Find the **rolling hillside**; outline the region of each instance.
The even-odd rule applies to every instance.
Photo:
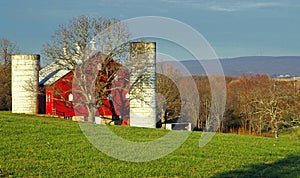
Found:
[[[8,112],[0,112],[0,136],[1,140],[0,149],[0,177],[299,177],[300,175],[300,140],[280,137],[280,139],[217,133],[207,145],[201,148],[199,146],[199,140],[201,136],[202,132],[192,132],[188,139],[176,150],[168,155],[159,159],[147,162],[139,162],[141,163],[123,161],[107,156],[98,150],[89,142],[76,122],[68,121],[62,119],[42,117],[20,114],[12,114]],[[154,140],[164,136],[168,131],[160,129],[151,129],[130,127],[114,126],[109,126],[110,130],[127,140],[139,142]],[[94,125],[100,129],[101,125]],[[139,150],[142,152],[148,150]]]
[[[281,75],[285,75],[288,74],[292,76],[300,76],[300,56],[282,56],[278,57],[266,56],[250,56],[246,57],[240,57],[236,58],[220,59],[225,75],[235,76],[239,76],[244,73],[250,73],[267,74],[273,77]],[[198,61],[192,60],[182,61],[182,64],[189,70],[191,74],[196,75],[203,75],[206,73],[201,66]],[[208,63],[209,60],[202,62]],[[174,64],[174,62],[166,62],[170,63]]]

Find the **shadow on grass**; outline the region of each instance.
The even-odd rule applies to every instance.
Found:
[[[214,178],[225,177],[300,177],[300,154],[296,154],[298,155],[291,155],[285,158],[272,163],[264,164],[250,165],[249,168],[245,168],[244,170],[235,170],[221,173],[217,175],[213,176]]]

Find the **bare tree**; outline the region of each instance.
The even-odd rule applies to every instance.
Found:
[[[171,122],[186,123],[190,123],[194,126],[197,126],[197,121],[199,117],[199,108],[200,110],[199,101],[199,95],[195,81],[195,79],[191,76],[187,76],[182,74],[179,69],[181,64],[179,63],[166,63],[162,62],[157,64],[157,84],[156,82],[157,89],[157,113],[160,120],[162,124],[162,128],[164,128],[166,123]]]
[[[253,102],[255,103],[256,107],[255,114],[259,115],[259,119],[266,118],[263,120],[265,120],[275,133],[275,137],[277,138],[279,129],[284,125],[289,118],[288,118],[290,114],[294,115],[293,113],[292,106],[290,106],[294,103],[293,98],[293,94],[292,96],[293,91],[291,86],[289,86],[289,83],[283,81],[279,82],[275,81],[276,80],[269,79],[269,81],[264,81],[264,83],[269,83],[269,87],[264,87],[264,91],[260,92],[261,94],[264,93],[264,95],[253,97]]]
[[[0,65],[0,110],[11,110],[11,90],[11,70],[10,65],[5,64],[1,64],[3,65]]]
[[[197,128],[200,129],[206,129],[207,126],[208,128],[209,122],[210,113],[211,99],[211,91],[208,78],[207,76],[195,76],[194,79],[197,85],[197,88],[199,92],[200,104],[200,111],[199,116],[197,122]]]
[[[167,121],[178,119],[180,116],[180,105],[181,101],[179,92],[176,83],[178,83],[181,76],[181,75],[178,70],[177,70],[172,66],[167,64],[167,65],[162,62],[158,63],[156,67],[157,67],[156,86],[157,98],[156,103],[157,101],[157,114],[160,121],[162,125],[162,128],[165,128],[165,125]]]
[[[116,19],[107,19],[100,17],[79,16],[70,20],[67,24],[60,25],[52,37],[50,42],[45,44],[43,48],[43,54],[45,55],[46,59],[58,65],[60,69],[74,70],[78,65],[86,61],[91,55],[91,54],[97,50],[106,55],[111,59],[116,58],[120,59],[123,52],[127,50],[127,42],[129,37],[129,33],[127,29],[125,24]]]
[[[233,110],[232,114],[238,117],[244,133],[248,130],[248,134],[262,134],[263,131],[267,132],[271,130],[277,135],[280,128],[292,126],[292,122],[296,120],[297,116],[297,103],[298,103],[296,95],[295,88],[291,82],[283,81],[278,81],[269,77],[270,76],[264,75],[253,74],[247,76],[245,75],[238,79],[231,81],[228,85],[229,96],[227,102],[231,105],[226,106],[228,110]]]
[[[18,48],[16,44],[16,43],[13,42],[9,40],[4,38],[5,39],[0,39],[0,55],[1,61],[0,63],[5,64],[9,63],[11,59],[11,55],[19,52]]]
[[[0,110],[10,110],[11,108],[11,67],[10,63],[11,59],[11,55],[19,52],[18,48],[16,44],[7,39],[0,39]]]
[[[43,52],[47,58],[54,64],[56,69],[71,71],[73,72],[73,80],[68,82],[73,84],[72,91],[74,95],[73,106],[74,110],[80,109],[84,106],[88,112],[89,122],[93,122],[98,111],[99,107],[105,107],[111,110],[111,113],[116,114],[115,108],[111,106],[117,105],[122,108],[127,101],[136,98],[142,100],[143,86],[151,83],[145,68],[142,64],[139,76],[129,84],[129,74],[131,70],[130,66],[133,66],[129,53],[130,49],[129,40],[130,35],[126,24],[116,19],[107,19],[100,17],[97,18],[85,16],[80,16],[70,20],[69,23],[60,26],[52,37],[51,41],[44,45]],[[131,93],[131,98],[126,98],[125,95]],[[61,100],[68,100],[64,97],[57,97]],[[127,109],[126,112],[119,113],[121,116],[126,115]],[[116,102],[114,97],[119,98]]]
[[[44,45],[43,52],[47,59],[55,65],[57,69],[73,71],[73,80],[68,82],[73,84],[73,88],[73,92],[77,92],[80,99],[77,103],[73,102],[74,105],[82,105],[86,106],[89,114],[89,121],[94,123],[94,117],[98,106],[102,105],[107,98],[111,91],[111,86],[114,76],[117,72],[120,65],[124,61],[125,52],[128,51],[128,43],[129,33],[125,24],[116,19],[107,19],[100,17],[79,16],[70,20],[67,24],[61,25],[54,34],[50,42]],[[103,78],[107,78],[100,82],[96,82],[97,79]],[[100,70],[103,72],[98,72]]]

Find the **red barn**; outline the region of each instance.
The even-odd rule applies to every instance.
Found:
[[[95,91],[88,91],[88,93],[94,93],[96,98],[101,96],[100,103],[98,103],[98,109],[97,114],[102,117],[115,119],[122,118],[122,124],[127,125],[129,124],[129,109],[128,90],[129,92],[128,70],[113,60],[108,61],[110,65],[102,65],[101,67],[97,66],[100,60],[95,60],[95,57],[89,60],[87,70],[83,71],[77,70],[73,71],[61,70],[54,64],[50,64],[40,71],[40,80],[39,84],[43,91],[43,95],[39,95],[39,112],[47,114],[70,118],[74,116],[88,116],[88,110],[87,106],[84,102],[80,103],[80,101],[85,101],[83,92],[76,92],[76,86],[74,86],[75,81],[83,77],[77,77],[78,73],[91,73],[91,76],[96,76],[96,78],[90,80],[93,81],[90,87]],[[85,76],[89,77],[89,74],[84,74]],[[100,63],[106,62],[107,61],[100,61]],[[96,65],[97,69],[97,71],[94,70]],[[96,75],[92,73],[98,73]]]

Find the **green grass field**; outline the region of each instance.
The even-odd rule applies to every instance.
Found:
[[[17,177],[300,177],[300,140],[288,133],[283,134],[279,139],[249,136],[243,136],[231,134],[216,134],[211,141],[205,147],[201,148],[198,146],[201,132],[193,132],[184,144],[172,153],[167,156],[153,161],[137,163],[123,161],[107,156],[96,149],[87,139],[76,122],[62,120],[58,118],[36,117],[36,116],[12,114],[8,112],[0,112],[0,177],[6,177],[10,176]],[[116,126],[110,126],[109,128],[119,135],[129,140],[140,141],[152,140],[165,135],[168,131],[157,129],[150,129]]]

